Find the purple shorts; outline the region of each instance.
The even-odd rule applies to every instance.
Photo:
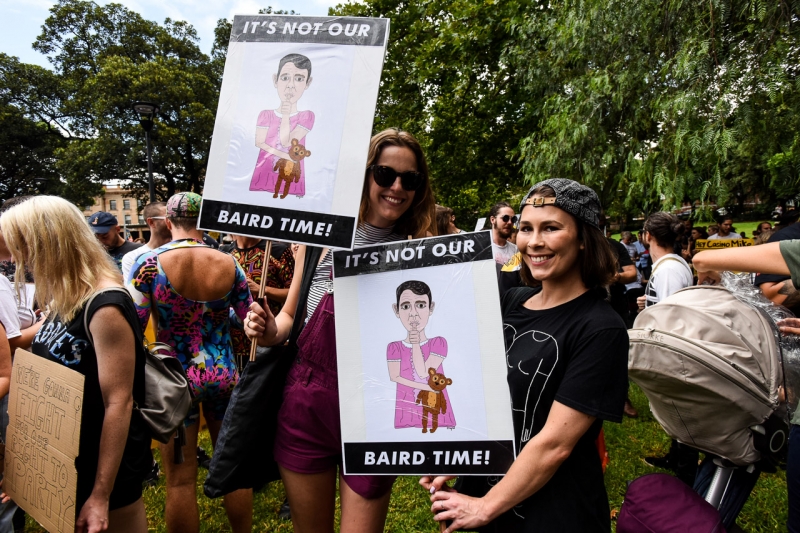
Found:
[[[297,359],[288,374],[284,392],[284,400],[278,415],[274,452],[275,461],[284,468],[302,474],[315,474],[324,472],[342,464],[341,433],[337,376],[332,372],[310,361]],[[366,499],[375,499],[383,496],[391,490],[396,476],[358,476],[344,475],[343,479],[352,490]]]

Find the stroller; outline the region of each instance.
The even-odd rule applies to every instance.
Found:
[[[780,319],[793,316],[789,311],[770,302],[750,284],[748,277],[724,273],[722,286],[696,286],[681,290],[639,315],[630,331],[629,376],[646,393],[654,416],[670,437],[682,444],[707,453],[693,488],[712,506],[719,511],[726,529],[732,526],[763,468],[772,468],[785,458],[790,416],[797,407],[797,392],[791,384],[800,382],[800,347],[795,339],[781,337],[775,324]],[[786,391],[787,402],[781,401],[782,391]]]

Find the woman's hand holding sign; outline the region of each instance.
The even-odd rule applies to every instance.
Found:
[[[268,306],[264,308],[257,302],[253,302],[250,307],[250,310],[244,323],[244,330],[249,339],[255,339],[259,346],[272,346],[281,342],[277,338],[278,334],[278,330],[276,321]]]

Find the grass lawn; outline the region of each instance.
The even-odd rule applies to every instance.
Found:
[[[627,482],[644,474],[657,471],[643,462],[641,457],[666,453],[669,447],[669,440],[650,414],[645,397],[636,386],[631,385],[631,398],[640,413],[639,419],[625,419],[622,424],[605,424],[605,432],[610,461],[605,477],[611,508],[618,510],[622,502]],[[786,531],[787,503],[785,473],[781,470],[776,474],[762,474],[739,519],[738,524],[749,533]],[[437,533],[438,529],[431,518],[427,495],[417,484],[417,478],[399,478],[394,487],[385,531],[395,533],[429,532]],[[285,495],[280,483],[274,483],[254,497],[254,532],[292,532],[291,523],[279,519],[276,515]],[[213,533],[229,530],[221,499],[211,500],[203,495],[201,486],[207,472],[201,469],[197,489],[200,504],[201,532]],[[145,501],[151,531],[166,532],[163,517],[165,498],[163,475],[158,485],[145,491]],[[44,531],[29,518],[26,531],[38,533]],[[211,447],[206,431],[201,442],[208,452]]]

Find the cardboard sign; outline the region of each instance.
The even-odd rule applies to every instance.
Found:
[[[255,15],[234,17],[206,176],[199,225],[202,229],[340,249],[352,249],[364,178],[368,150],[389,31],[389,19]]]
[[[73,533],[76,511],[77,474],[74,461],[78,455],[84,384],[84,376],[74,371],[17,348],[12,371],[8,411],[9,423],[7,430],[3,489],[14,501],[50,533]]]
[[[700,239],[695,241],[695,246],[696,250],[706,250],[728,248],[750,246],[754,245],[754,239]]]
[[[497,475],[505,473],[515,458],[514,435],[496,271],[492,253],[490,232],[477,232],[390,243],[333,253],[336,339],[344,468],[346,474],[424,475],[429,474],[474,475]]]

